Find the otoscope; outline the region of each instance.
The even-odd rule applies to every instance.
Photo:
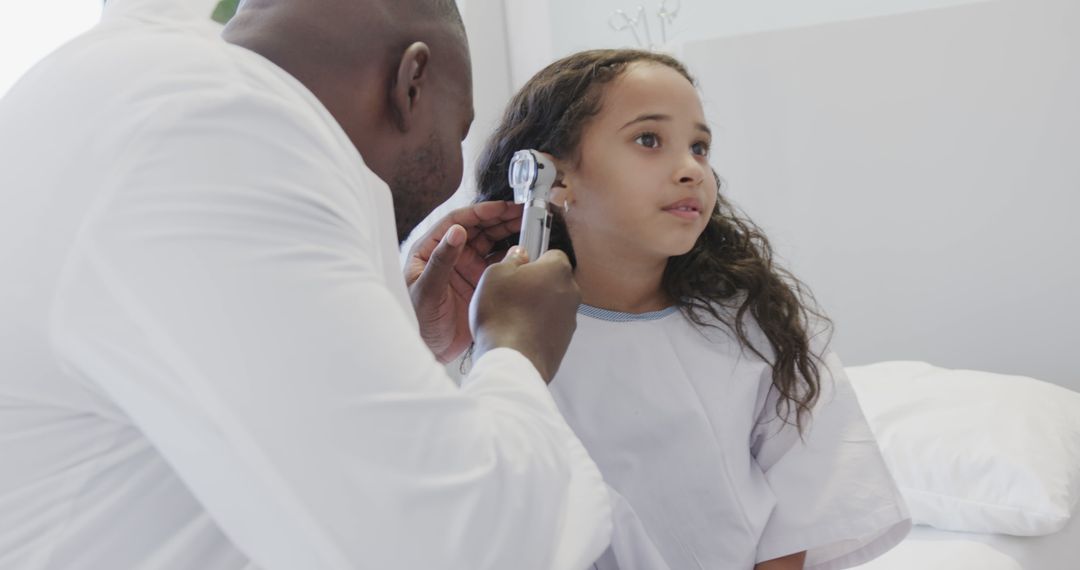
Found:
[[[552,161],[535,150],[518,150],[512,157],[509,169],[509,184],[513,188],[515,203],[524,204],[519,244],[528,254],[530,261],[536,261],[548,248],[552,216],[549,207],[551,188],[557,178],[557,170]]]

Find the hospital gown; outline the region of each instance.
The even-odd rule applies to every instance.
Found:
[[[755,563],[807,550],[807,569],[828,570],[850,567],[883,553],[901,540],[910,528],[909,516],[836,356],[830,353],[824,359],[822,392],[804,441],[794,426],[782,422],[775,409],[776,391],[771,389],[771,367],[747,350],[741,350],[726,328],[700,328],[674,308],[638,316],[582,306],[571,346],[551,386],[561,411],[599,465],[612,493],[616,525],[612,547],[596,565],[601,570],[730,570],[751,569]],[[759,328],[748,323],[756,347],[768,356],[770,348]]]
[[[158,0],[109,0],[102,25],[50,56],[0,100],[0,568],[7,570],[285,570],[582,569],[606,549],[611,530],[607,491],[598,471],[559,414],[539,373],[522,354],[506,348],[485,353],[459,389],[421,341],[400,270],[390,189],[370,171],[331,115],[305,87],[261,56],[223,42],[205,17],[187,20]]]

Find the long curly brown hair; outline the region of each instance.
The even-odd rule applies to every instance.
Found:
[[[831,331],[831,322],[817,309],[811,293],[797,278],[774,262],[772,248],[762,231],[720,194],[707,226],[688,253],[669,258],[662,280],[662,288],[689,320],[702,328],[720,322],[732,332],[741,345],[772,366],[772,385],[779,394],[776,412],[790,424],[790,409],[795,407],[795,421],[801,432],[804,418],[816,400],[820,390],[822,355],[812,352],[810,324],[820,325],[817,335]],[[506,178],[511,155],[519,149],[538,149],[562,160],[577,161],[582,130],[600,110],[605,86],[621,75],[630,64],[641,62],[667,66],[697,85],[683,64],[668,56],[643,50],[587,50],[554,62],[531,78],[510,102],[500,124],[485,146],[477,166],[478,201],[514,199]],[[556,211],[551,232],[550,247],[565,251],[576,266],[576,260],[566,225]],[[756,346],[746,323],[749,314],[766,338],[770,347]],[[517,242],[517,235],[500,244],[507,249]]]

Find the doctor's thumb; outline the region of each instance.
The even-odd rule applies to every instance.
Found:
[[[463,245],[467,238],[467,233],[464,228],[459,225],[452,225],[432,252],[423,273],[422,279],[426,281],[448,281],[455,265],[464,249]]]
[[[512,266],[520,266],[529,262],[529,257],[527,251],[522,247],[515,245],[510,248],[500,263],[504,264],[508,264]]]

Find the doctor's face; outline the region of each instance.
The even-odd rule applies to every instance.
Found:
[[[708,161],[711,138],[697,90],[681,73],[662,64],[639,62],[630,65],[619,77],[605,87],[600,109],[583,130],[576,163],[565,168],[571,210],[565,217],[576,256],[582,262],[592,255],[658,262],[688,252],[706,227],[717,200],[717,182]]]
[[[433,69],[426,95],[422,94],[419,104],[427,106],[415,128],[418,144],[402,153],[397,162],[396,173],[390,183],[394,198],[399,242],[403,242],[409,234],[434,208],[451,197],[460,185],[463,172],[462,142],[467,135],[474,117],[471,69],[467,44],[462,37],[456,48],[443,51],[439,59],[432,58]]]

